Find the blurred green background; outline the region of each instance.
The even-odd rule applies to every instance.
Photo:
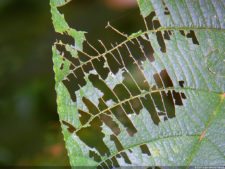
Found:
[[[0,91],[0,166],[9,165],[57,165],[64,166],[68,165],[68,161],[58,118],[55,100],[56,96],[54,88],[54,76],[52,68],[51,51],[51,46],[57,36],[54,32],[51,22],[50,9],[48,0],[0,0]],[[102,32],[108,21],[123,32],[130,33],[138,31],[139,26],[139,12],[136,7],[135,0],[73,0],[71,4],[61,9],[69,23],[72,27],[89,32],[88,37],[94,41],[97,38],[103,36]],[[107,36],[107,40],[110,40],[110,36]],[[115,39],[112,34],[112,39]]]

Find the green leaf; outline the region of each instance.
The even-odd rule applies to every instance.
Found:
[[[70,2],[72,0],[50,0],[50,3],[51,7],[59,7],[64,5]]]
[[[56,31],[62,34],[66,33],[74,39],[75,44],[67,44],[57,40],[53,47],[53,57],[57,97],[58,111],[71,166],[89,166],[107,168],[126,166],[165,166],[225,166],[225,148],[224,144],[225,136],[225,64],[225,11],[225,4],[223,0],[166,0],[162,1],[156,0],[138,0],[141,14],[146,24],[146,30],[134,33],[118,45],[96,56],[92,56],[83,48],[83,44],[86,40],[83,32],[70,28],[58,8],[66,1],[51,1],[52,20]],[[68,51],[73,58],[79,61],[78,65],[63,55]],[[146,21],[150,15],[152,20]],[[65,47],[65,51],[58,47]]]
[[[145,17],[149,15],[153,10],[153,8],[151,2],[152,1],[146,0],[137,0],[138,3],[140,7],[140,11],[143,16]]]

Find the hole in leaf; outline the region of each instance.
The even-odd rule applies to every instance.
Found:
[[[199,43],[196,36],[194,31],[192,30],[186,35],[187,37],[192,39],[193,44],[199,45]]]
[[[114,88],[113,90],[121,101],[127,99],[129,99],[131,96],[129,92],[125,87],[125,86],[121,84],[117,84]]]
[[[128,164],[132,164],[132,163],[129,158],[125,152],[122,152],[120,153],[122,157],[123,157],[125,162]]]
[[[170,13],[167,7],[165,7],[164,15],[165,14],[166,15],[170,15]]]
[[[112,73],[115,74],[119,71],[119,69],[123,68],[122,67],[122,64],[118,58],[114,55],[111,53],[110,54],[106,54],[105,56],[107,60],[107,62]]]
[[[160,46],[161,52],[166,53],[166,47],[163,36],[161,31],[160,31],[156,32],[156,34],[158,43]],[[157,20],[153,20],[154,29],[157,29],[161,27],[160,22]]]
[[[159,124],[160,120],[157,114],[156,108],[154,103],[153,102],[153,101],[150,96],[151,95],[147,95],[143,98],[141,98],[141,100],[143,104],[148,111],[150,115],[153,122],[157,125]]]
[[[105,67],[104,68],[105,60],[103,57],[99,57],[99,58],[94,59],[92,62],[94,66],[94,67],[97,72],[101,77],[102,79],[106,79],[107,75],[108,77],[109,69]]]
[[[148,154],[146,155],[151,156],[151,154],[149,149],[147,145],[145,144],[141,145],[140,147],[143,154]]]
[[[101,161],[101,157],[95,152],[91,150],[89,152],[89,157],[94,159],[95,161],[100,162]]]
[[[107,160],[106,161],[107,165],[110,169],[113,168],[112,163],[109,159]]]
[[[101,126],[102,124],[101,120],[98,118],[96,118],[92,120],[89,127],[85,127],[81,129],[76,133],[79,138],[87,145],[92,148],[95,148],[101,155],[102,156],[106,155],[109,156],[110,154],[110,152],[108,148],[104,142],[103,140],[104,136],[104,135],[101,130],[102,130]]]
[[[110,138],[114,143],[118,151],[119,152],[123,150],[124,149],[122,145],[116,136],[112,135],[111,134]]]
[[[62,123],[69,128],[66,129],[71,133],[73,133],[76,129],[74,126],[67,122],[63,120]]]
[[[111,159],[113,163],[114,168],[115,167],[120,167],[120,166],[116,158],[114,157]]]
[[[145,22],[147,23],[147,29],[149,30],[153,30],[154,26],[153,25],[153,19],[156,15],[154,11],[152,12],[145,18]]]
[[[79,117],[80,121],[82,125],[86,124],[91,117],[90,114],[84,111],[79,109],[78,111],[80,116]]]
[[[89,80],[92,82],[93,86],[100,90],[103,94],[104,92],[103,100],[108,101],[106,100],[110,100],[112,99],[113,101],[117,103],[118,101],[118,100],[112,91],[109,87],[109,86],[106,85],[104,81],[100,79],[98,75],[96,75],[90,74],[89,76]]]
[[[82,99],[83,102],[86,106],[91,114],[94,115],[98,114],[99,112],[98,108],[96,107],[94,103],[91,102],[88,98],[84,97]]]
[[[112,111],[115,116],[121,123],[126,129],[129,135],[132,136],[137,132],[137,131],[130,119],[128,117],[126,113],[122,107],[121,106],[117,106],[113,108],[112,107]]]
[[[121,132],[119,127],[117,123],[113,120],[111,116],[109,115],[108,116],[104,114],[101,114],[100,119],[112,130],[115,135],[121,134],[119,133]],[[107,113],[109,114],[111,113]]]

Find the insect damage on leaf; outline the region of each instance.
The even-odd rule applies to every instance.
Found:
[[[64,51],[64,56],[71,62],[70,69],[70,73],[64,78],[63,83],[69,92],[71,99],[75,103],[77,100],[77,92],[87,85],[87,79],[93,88],[88,90],[97,90],[102,94],[96,98],[98,100],[98,104],[94,103],[91,99],[84,96],[78,99],[83,100],[78,104],[83,104],[86,109],[78,109],[79,118],[82,125],[73,131],[71,126],[67,128],[71,133],[75,132],[79,139],[85,143],[88,147],[96,149],[100,156],[110,156],[110,150],[104,142],[105,135],[102,130],[103,122],[112,132],[110,138],[117,148],[118,152],[125,150],[117,136],[121,133],[121,130],[126,130],[129,136],[133,137],[138,131],[129,116],[133,115],[137,116],[141,113],[142,109],[146,109],[149,113],[149,121],[152,120],[155,125],[167,120],[176,116],[175,106],[183,106],[183,100],[187,98],[184,93],[173,90],[174,86],[172,81],[166,69],[162,70],[158,73],[153,74],[154,84],[149,83],[144,74],[142,63],[148,60],[150,65],[154,60],[154,51],[149,40],[140,36],[141,32],[136,35],[132,35],[128,38],[126,43],[120,44],[102,53],[97,52],[97,56],[92,56],[85,51],[83,52],[78,51],[76,58],[72,56],[72,53],[68,52],[68,49],[61,44],[57,44],[56,47],[59,51]],[[166,33],[157,30],[156,36],[162,52],[166,52],[166,48],[163,35],[166,36]],[[105,80],[112,77],[116,79],[119,72],[122,77],[112,88]],[[141,145],[140,148],[143,153],[150,155],[150,151],[146,145]],[[128,156],[123,152],[121,155],[125,162],[132,164]],[[160,26],[158,20],[154,20],[153,23],[156,31]],[[184,87],[184,81],[179,81],[180,87]],[[68,125],[65,121],[63,125]],[[83,61],[82,57],[86,57]]]
[[[193,104],[189,99],[190,94],[184,91],[188,89],[193,90],[199,88],[202,90],[214,90],[214,81],[211,85],[206,80],[209,76],[204,73],[207,68],[213,72],[221,72],[221,64],[218,60],[225,57],[221,55],[215,59],[211,55],[202,54],[196,59],[192,57],[202,52],[201,39],[202,35],[199,32],[192,29],[183,29],[186,23],[183,17],[177,19],[182,21],[181,28],[174,19],[176,10],[170,11],[175,8],[169,3],[158,1],[158,9],[150,2],[138,0],[139,4],[141,8],[142,18],[145,24],[145,29],[127,36],[111,26],[107,26],[115,33],[119,33],[124,39],[121,43],[113,42],[110,49],[106,44],[110,42],[97,41],[104,51],[102,52],[92,44],[84,36],[84,32],[80,32],[70,28],[67,24],[65,28],[56,26],[65,22],[64,18],[57,10],[57,5],[52,5],[52,9],[53,20],[57,32],[61,34],[67,34],[74,38],[74,44],[58,41],[54,44],[53,49],[54,53],[62,59],[53,59],[54,63],[54,69],[56,74],[56,90],[60,98],[65,96],[59,94],[62,89],[67,91],[66,99],[63,109],[67,110],[66,115],[61,118],[62,124],[76,142],[80,144],[83,150],[82,155],[95,161],[97,166],[101,168],[106,168],[119,167],[123,165],[142,165],[137,156],[148,159],[152,158],[151,150],[156,150],[153,145],[148,144],[150,138],[154,140],[155,134],[167,129],[174,123],[174,119],[182,119],[182,115],[177,114],[177,110],[184,112],[187,102]],[[197,67],[195,62],[201,63],[202,59],[205,64],[202,68]],[[155,156],[161,155],[162,149],[157,152],[152,154]],[[221,79],[216,79],[216,83],[221,86]],[[200,140],[205,136],[199,132]],[[183,132],[180,126],[175,130]],[[167,136],[156,134],[158,138]],[[151,160],[147,160],[146,164],[151,164]],[[176,25],[168,27],[168,23]],[[145,3],[150,6],[147,10]],[[191,57],[188,57],[188,52],[190,52]],[[188,130],[185,135],[190,135]],[[76,118],[76,124],[72,119]],[[58,76],[61,80],[57,80]],[[193,21],[193,24],[198,24]]]

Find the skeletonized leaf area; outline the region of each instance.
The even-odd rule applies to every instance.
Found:
[[[71,166],[92,166],[100,168],[107,168],[127,166],[164,166],[225,165],[225,104],[224,100],[225,86],[225,0],[138,0],[141,15],[145,28],[128,36],[120,32],[109,24],[107,29],[121,37],[121,41],[117,42],[98,41],[98,48],[91,44],[85,37],[85,32],[79,31],[69,27],[64,17],[57,9],[69,1],[57,0],[51,0],[51,10],[53,22],[56,32],[73,39],[74,43],[67,43],[60,39],[53,44],[53,59],[56,85],[58,110]]]

